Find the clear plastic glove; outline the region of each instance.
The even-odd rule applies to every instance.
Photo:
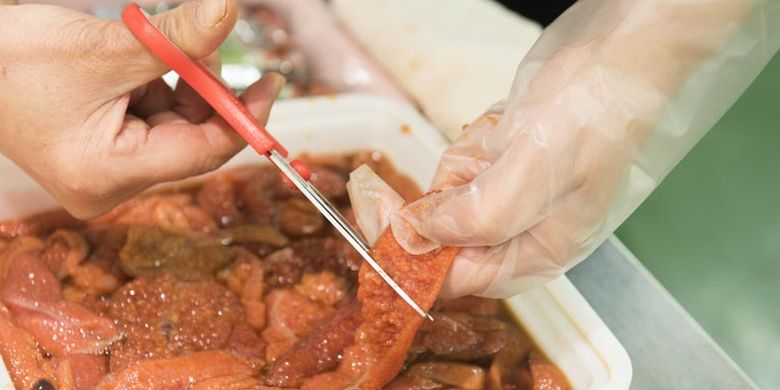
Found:
[[[498,104],[468,127],[465,134],[443,154],[429,194],[403,208],[390,219],[396,237],[409,252],[424,252],[439,245],[465,247],[455,261],[442,295],[450,297],[472,294],[490,297],[507,297],[536,286],[558,276],[591,253],[619,226],[670,170],[733,103],[776,52],[780,43],[780,2],[741,0],[707,1],[675,0],[581,0],[548,28],[520,65],[506,104]]]
[[[172,90],[159,78],[168,70],[140,44],[119,20],[103,20],[65,8],[39,5],[0,5],[0,151],[22,168],[45,188],[69,211],[77,217],[95,216],[153,184],[187,177],[215,169],[245,146],[244,141],[184,82]],[[173,10],[153,17],[152,21],[185,52],[218,72],[220,63],[214,52],[231,30],[236,19],[237,5],[235,0],[203,0],[185,3]],[[246,90],[243,98],[252,113],[264,124],[274,99],[284,81],[281,76],[270,74]]]

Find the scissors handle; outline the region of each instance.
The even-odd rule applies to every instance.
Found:
[[[208,104],[258,152],[268,157],[271,151],[275,151],[286,158],[288,152],[263,126],[259,124],[235,94],[230,90],[205,67],[201,63],[194,61],[182,51],[152,24],[145,12],[137,4],[131,3],[121,13],[122,20],[131,32],[151,53],[179,75],[184,81],[206,100]],[[294,161],[292,165],[301,176],[308,181],[311,171],[301,161]]]

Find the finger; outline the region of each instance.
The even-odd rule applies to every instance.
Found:
[[[441,245],[456,246],[496,246],[525,231],[541,220],[546,214],[554,198],[552,178],[556,178],[546,145],[538,142],[531,134],[521,133],[495,163],[468,183],[429,194],[402,209],[399,214],[418,234]]]
[[[183,80],[179,78],[174,95],[174,111],[193,123],[201,123],[213,115],[213,108],[196,92],[192,88],[192,87]],[[221,72],[221,61],[218,52],[214,52],[199,61],[205,66],[219,79]]]
[[[176,46],[193,59],[201,59],[214,52],[230,32],[235,22],[238,8],[236,0],[198,0],[184,3],[174,9],[152,17],[151,20]],[[104,36],[94,38],[101,49],[101,56],[110,60],[107,67],[104,60],[101,67],[103,75],[112,80],[119,93],[129,91],[163,75],[168,69],[141,44],[120,21],[106,21]]]
[[[470,295],[474,295],[489,298],[507,298],[539,286],[561,275],[566,269],[556,261],[542,241],[537,240],[532,234],[525,233],[499,246],[464,248],[454,260],[450,272],[445,280],[440,296],[449,299]]]
[[[466,295],[476,295],[492,298],[506,298],[539,286],[559,276],[592,253],[609,235],[613,229],[604,219],[611,197],[603,182],[592,185],[587,185],[569,193],[557,200],[545,218],[530,229],[500,246],[464,248],[453,262],[452,270],[445,282],[442,297],[456,297]]]
[[[420,235],[410,223],[397,212],[391,216],[391,226],[394,237],[401,247],[407,252],[414,255],[424,254],[434,250],[440,248],[440,245]]]
[[[472,180],[479,174],[487,169],[498,157],[504,149],[492,150],[488,147],[492,144],[487,142],[493,134],[500,121],[503,109],[503,105],[495,105],[466,127],[463,133],[442,155],[431,185],[431,190],[440,190],[463,184]]]
[[[204,122],[209,118],[214,115],[214,109],[188,84],[180,79],[177,84],[174,94],[174,106],[172,110],[184,118],[193,123],[199,124]]]
[[[219,116],[213,116],[200,125],[194,124],[175,112],[170,111],[152,115],[144,124],[139,124],[135,121],[128,121],[118,136],[115,144],[124,146],[117,157],[117,163],[123,176],[130,176],[129,180],[141,181],[148,185],[160,182],[180,179],[210,171],[220,166],[246,145],[242,138]],[[269,74],[248,88],[242,99],[246,102],[249,110],[262,125],[266,122],[270,108],[283,83],[283,78]]]
[[[226,160],[231,150],[240,149],[241,145],[235,145],[233,139],[214,139],[212,126],[216,128],[216,124],[195,125],[173,112],[168,111],[151,116],[145,121],[126,121],[114,144],[123,146],[114,153],[115,159],[112,164],[116,175],[136,187],[144,187],[157,183],[179,179],[205,172],[207,166],[218,165],[217,160],[222,161]]]
[[[492,257],[490,252],[502,250],[503,246],[497,248],[485,247],[475,247],[463,248],[454,260],[440,292],[440,298],[445,299],[453,299],[465,296],[478,294],[484,292],[491,283],[496,277],[500,268],[502,258]]]
[[[268,120],[270,113],[270,108],[284,85],[286,81],[285,77],[279,73],[273,72],[265,72],[259,81],[255,83],[245,90],[241,97],[241,99],[250,111],[257,119],[261,124],[265,124]]]
[[[197,174],[211,171],[224,163],[231,157],[245,147],[246,141],[216,113],[204,123],[203,130],[209,140],[216,146],[215,152],[222,150],[222,154],[217,153],[215,158],[207,159]],[[285,84],[285,78],[279,73],[268,72],[263,75],[261,79],[249,86],[239,98],[259,123],[264,126],[269,119],[271,107]]]
[[[134,114],[142,118],[147,118],[158,113],[170,110],[174,103],[174,94],[170,87],[160,78],[134,90],[131,95],[128,109]]]

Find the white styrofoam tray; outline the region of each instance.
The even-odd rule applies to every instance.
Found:
[[[268,127],[282,144],[294,155],[301,152],[324,153],[341,153],[367,149],[377,150],[389,158],[399,170],[408,175],[422,187],[426,188],[434,172],[439,157],[448,143],[418,112],[404,104],[366,95],[342,95],[316,98],[297,99],[278,102],[274,107]],[[631,362],[624,348],[567,278],[563,276],[544,286],[506,300],[525,328],[545,353],[564,373],[574,389],[628,389],[632,374]],[[22,216],[56,206],[55,202],[42,189],[7,160],[0,161],[0,220]],[[224,166],[228,167],[265,161],[248,147]],[[0,389],[13,388],[5,370],[0,370]]]

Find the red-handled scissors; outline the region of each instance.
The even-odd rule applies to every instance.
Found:
[[[434,319],[421,308],[414,301],[379,265],[370,255],[370,248],[363,238],[346,220],[337,209],[309,182],[310,171],[302,161],[287,162],[287,152],[281,144],[271,136],[265,128],[259,124],[233,92],[228,89],[204,66],[190,58],[152,24],[147,15],[137,4],[131,3],[122,12],[122,20],[136,38],[154,55],[174,71],[207,102],[212,106],[219,115],[248,142],[251,147],[268,158],[283,174],[317,209],[344,237],[396,293],[419,314],[430,320]]]

